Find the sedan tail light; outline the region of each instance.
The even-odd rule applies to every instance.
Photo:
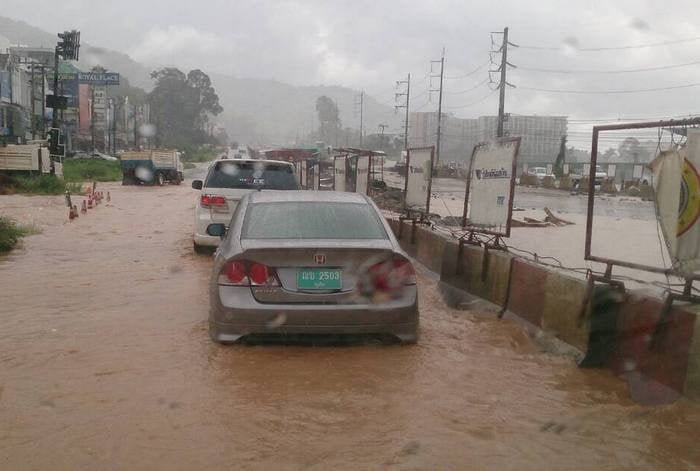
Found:
[[[242,260],[230,260],[223,265],[218,278],[218,283],[222,285],[241,286],[281,286],[275,269],[264,264]]]
[[[200,198],[200,204],[203,208],[207,208],[224,211],[228,211],[228,204],[225,198],[221,196],[215,196],[203,194]]]
[[[361,290],[367,294],[375,292],[393,293],[397,293],[406,285],[416,285],[415,273],[411,262],[402,257],[397,257],[390,260],[373,265],[368,270],[364,281],[361,285]]]

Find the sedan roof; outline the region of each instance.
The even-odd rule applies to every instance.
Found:
[[[293,202],[312,202],[361,203],[368,204],[367,198],[359,193],[327,191],[311,191],[307,190],[285,191],[267,191],[256,191],[247,195],[250,203]]]

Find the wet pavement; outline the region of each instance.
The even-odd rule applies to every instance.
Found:
[[[581,371],[570,359],[543,352],[517,325],[475,313],[451,310],[440,299],[434,278],[422,270],[419,276],[422,334],[418,345],[292,346],[288,345],[218,346],[207,337],[207,287],[211,257],[193,255],[191,240],[192,210],[196,194],[187,183],[178,187],[123,187],[109,184],[113,200],[70,224],[48,216],[41,234],[26,238],[22,247],[0,261],[0,469],[387,469],[692,469],[700,466],[700,407],[684,399],[670,406],[650,408],[632,404],[624,383],[604,371]]]

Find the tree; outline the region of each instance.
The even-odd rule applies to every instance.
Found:
[[[566,147],[567,136],[562,136],[561,139],[559,152],[553,166],[553,174],[557,177],[561,177],[563,174],[563,166],[565,162],[567,148]]]
[[[218,97],[207,74],[198,69],[190,71],[187,75],[178,69],[171,67],[167,67],[152,72],[151,77],[155,82],[155,86],[148,96],[148,100],[151,106],[152,121],[157,127],[156,144],[170,147],[185,148],[206,143],[213,143],[215,138],[209,135],[207,128],[209,121],[209,116],[216,116],[223,110],[219,103]]]
[[[320,96],[316,101],[316,110],[318,114],[319,124],[319,135],[322,141],[327,143],[334,142],[337,134],[340,127],[340,123],[338,107],[332,99],[326,96]]]
[[[608,148],[602,155],[601,160],[605,162],[612,162],[618,160],[619,156],[616,150],[612,148]]]
[[[618,150],[621,161],[628,162],[638,163],[641,161],[647,161],[649,156],[647,150],[642,147],[637,139],[633,137],[628,137],[620,144]]]

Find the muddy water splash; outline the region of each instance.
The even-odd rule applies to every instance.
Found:
[[[47,224],[42,234],[26,238],[23,248],[0,261],[0,458],[3,469],[315,469],[487,469],[685,469],[700,465],[698,407],[684,400],[667,407],[647,408],[631,403],[624,384],[603,371],[581,371],[568,359],[543,353],[516,325],[445,308],[429,275],[419,274],[423,334],[418,346],[307,347],[303,346],[219,346],[210,342],[206,333],[207,303],[206,287],[211,258],[192,255],[190,235],[194,192],[184,186],[156,188],[110,186],[113,201],[70,224]]]

